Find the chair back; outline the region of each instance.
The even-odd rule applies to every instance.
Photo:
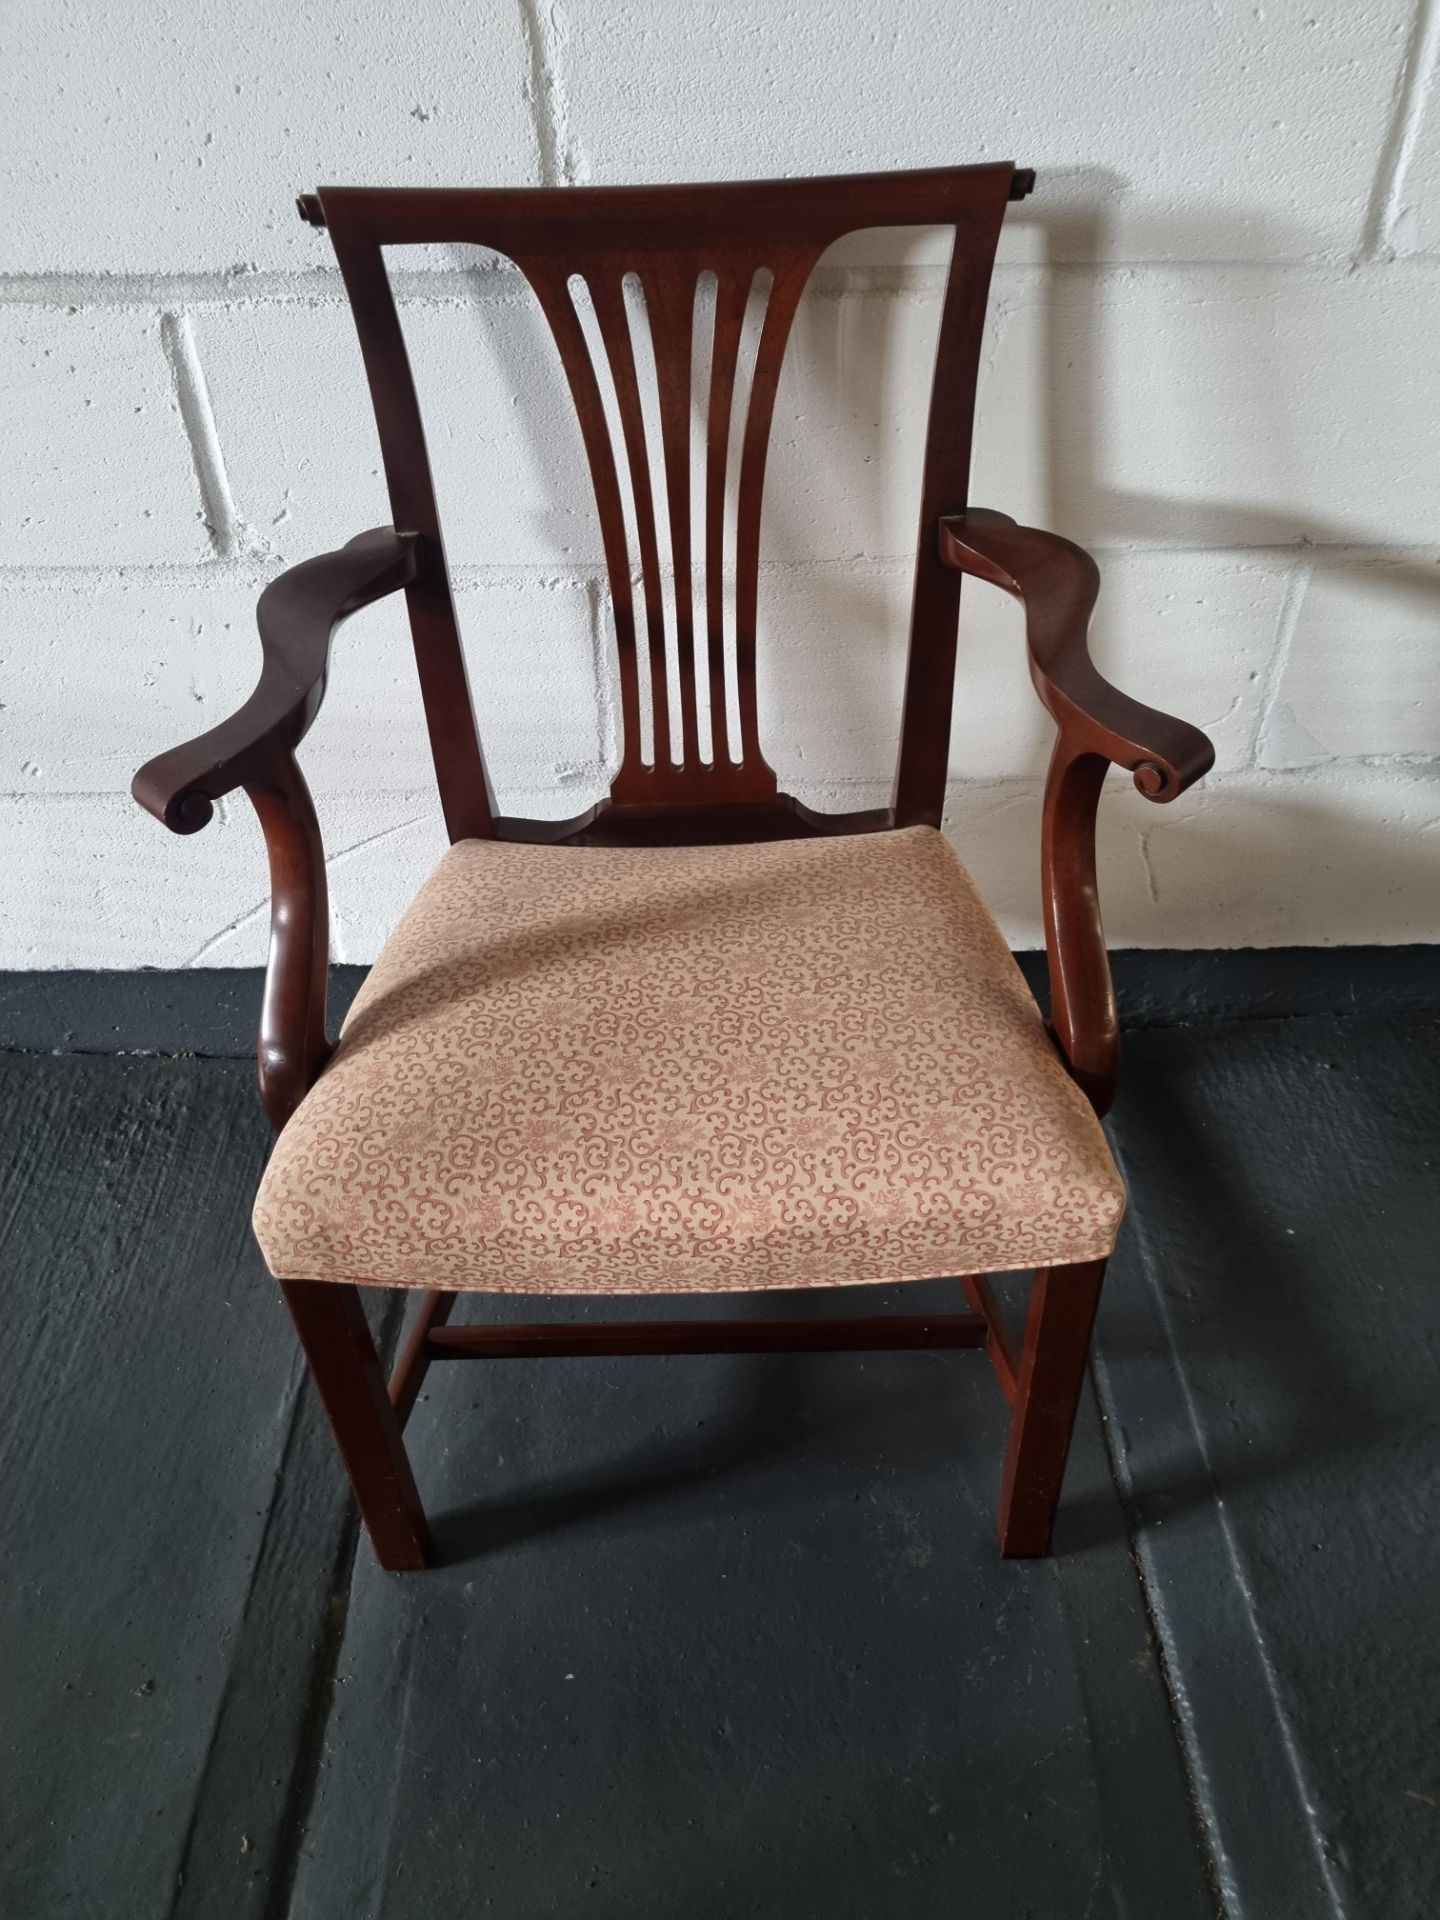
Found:
[[[555,838],[742,838],[940,821],[947,771],[960,575],[939,561],[937,521],[966,507],[978,364],[989,281],[1006,202],[1027,192],[1034,178],[1007,163],[906,173],[697,186],[473,190],[326,188],[299,201],[302,215],[329,230],[352,304],[376,415],[395,528],[421,535],[421,575],[407,594],[437,774],[451,832]],[[819,816],[780,793],[758,739],[755,657],[762,497],[776,393],[796,307],[818,259],[841,237],[860,228],[947,226],[955,235],[938,337],[925,452],[907,676],[894,806],[879,813]],[[596,499],[617,637],[622,756],[608,802],[564,827],[498,819],[475,732],[419,405],[382,248],[465,242],[506,255],[524,274],[549,324],[579,420]],[[691,480],[695,431],[702,449]]]

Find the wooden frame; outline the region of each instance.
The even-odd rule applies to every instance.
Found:
[[[991,269],[1006,203],[1031,191],[1033,175],[1003,164],[910,173],[696,187],[475,190],[327,188],[298,202],[303,218],[329,230],[350,298],[379,430],[394,523],[282,574],[259,600],[262,676],[246,705],[212,731],[147,763],[133,783],[137,800],[177,833],[204,827],[219,797],[243,787],[257,810],[269,851],[274,905],[258,1061],[262,1100],[281,1129],[330,1056],[325,1013],[328,936],[324,859],[315,812],[294,754],[322,701],[332,637],[349,613],[391,592],[405,592],[442,807],[450,836],[586,844],[699,844],[940,825],[945,790],[961,584],[965,574],[998,585],[1024,602],[1031,678],[1058,729],[1044,803],[1041,856],[1054,1040],[1070,1072],[1102,1114],[1114,1092],[1120,1040],[1096,891],[1093,822],[1105,771],[1119,764],[1148,799],[1166,803],[1209,769],[1212,747],[1194,727],[1136,704],[1102,680],[1086,649],[1099,575],[1088,554],[1059,538],[968,505],[967,488],[980,348]],[[827,816],[782,793],[759,747],[755,670],[760,514],[773,404],[795,307],[822,252],[849,231],[880,225],[940,225],[955,231],[928,420],[907,676],[893,805]],[[468,689],[420,413],[382,248],[458,241],[493,248],[519,265],[549,323],[578,413],[596,496],[615,613],[624,755],[608,798],[566,823],[502,816],[487,779]],[[1105,1265],[1102,1261],[1037,1274],[1022,1341],[1012,1339],[985,1275],[963,1278],[972,1311],[930,1318],[451,1328],[454,1293],[428,1293],[388,1389],[353,1286],[310,1281],[282,1285],[379,1559],[389,1569],[423,1566],[429,1538],[401,1433],[429,1364],[442,1359],[528,1355],[984,1346],[1013,1412],[999,1507],[1002,1552],[1030,1556],[1047,1551]],[[703,500],[705,611],[695,630],[688,456],[692,351],[701,276],[713,276]],[[640,300],[654,358],[663,472],[652,475],[633,337]],[[667,649],[658,537],[663,502],[677,581],[673,646]],[[747,394],[737,376],[746,303],[762,296],[765,310]],[[725,634],[722,574],[731,558],[736,585],[733,633]],[[735,553],[725,553],[726,498],[735,482]],[[620,481],[623,452],[637,552],[632,552]],[[737,474],[727,470],[732,418],[742,431]],[[608,375],[616,438],[601,393]]]

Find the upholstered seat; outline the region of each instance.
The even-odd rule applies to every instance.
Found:
[[[399,925],[355,1001],[333,1059],[282,1132],[255,1204],[255,1232],[276,1276],[435,1288],[547,1293],[671,1292],[828,1285],[1042,1267],[1104,1259],[1112,1247],[1125,1196],[1099,1124],[1054,1051],[1024,981],[964,868],[936,830],[711,847],[618,849],[463,840],[449,849]]]

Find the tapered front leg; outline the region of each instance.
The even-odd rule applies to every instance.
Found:
[[[304,1281],[280,1282],[378,1560],[387,1571],[420,1570],[427,1564],[429,1545],[428,1527],[374,1342],[365,1319],[359,1290],[351,1285]]]
[[[1097,1262],[1037,1271],[1032,1287],[1004,1467],[999,1510],[999,1538],[1004,1557],[1042,1557],[1049,1548],[1106,1262]]]

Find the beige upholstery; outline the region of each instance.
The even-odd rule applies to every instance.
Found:
[[[709,848],[621,850],[463,842],[449,849],[388,943],[354,1004],[333,1060],[281,1135],[256,1200],[255,1232],[276,1276],[514,1292],[677,1292],[875,1282],[1086,1261],[1108,1255],[1124,1208],[1123,1188],[1097,1121],[1056,1057],[1024,982],[963,867],[935,830]]]

